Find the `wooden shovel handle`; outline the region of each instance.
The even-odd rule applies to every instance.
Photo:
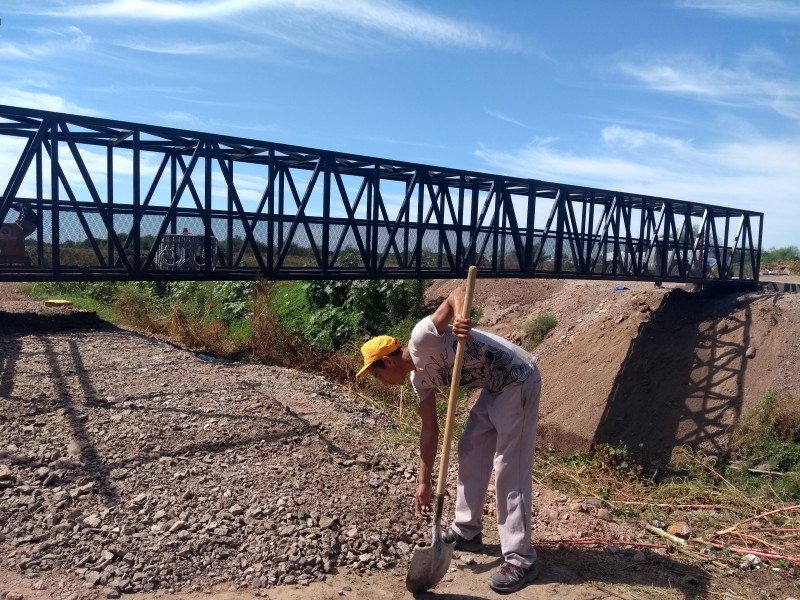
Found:
[[[445,428],[442,446],[436,492],[437,497],[440,501],[445,492],[446,482],[455,416],[464,351],[465,339],[459,338],[453,366]],[[469,318],[472,308],[473,296],[477,270],[477,266],[470,266],[468,273],[464,302],[461,313],[462,318]]]

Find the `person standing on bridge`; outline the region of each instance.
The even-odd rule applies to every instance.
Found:
[[[532,498],[532,477],[541,386],[541,378],[534,355],[496,335],[472,328],[471,320],[458,316],[466,292],[463,286],[453,291],[432,314],[416,324],[406,347],[393,337],[384,335],[370,339],[361,347],[364,363],[356,378],[370,373],[386,385],[403,385],[407,374],[418,397],[421,421],[419,473],[415,499],[416,515],[430,514],[432,478],[439,431],[435,399],[436,389],[450,385],[458,338],[466,338],[460,384],[464,387],[481,389],[458,444],[458,481],[454,523],[442,533],[442,540],[461,550],[482,551],[483,510],[492,469],[495,473],[498,529],[504,563],[490,578],[489,586],[497,592],[514,592],[535,579],[538,573],[537,556],[531,542]]]

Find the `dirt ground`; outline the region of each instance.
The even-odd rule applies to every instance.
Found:
[[[0,283],[0,485],[0,524],[0,598],[74,600],[115,597],[114,578],[153,583],[150,590],[123,594],[138,600],[161,598],[242,600],[261,596],[275,600],[351,598],[377,600],[412,597],[403,586],[411,548],[427,539],[427,526],[410,513],[416,459],[412,448],[399,455],[384,438],[392,424],[319,378],[282,369],[242,363],[208,362],[173,344],[109,326],[75,310],[46,308]],[[556,280],[478,280],[475,304],[482,311],[480,326],[519,341],[528,322],[543,312],[554,312],[558,325],[537,349],[544,382],[540,429],[542,442],[566,451],[586,448],[594,441],[622,442],[649,461],[665,461],[675,447],[686,444],[721,453],[731,424],[774,386],[797,392],[800,385],[800,300],[797,278],[777,277],[759,292],[723,294],[635,282]],[[537,486],[534,531],[542,565],[540,580],[512,596],[525,599],[772,598],[800,598],[797,575],[777,567],[706,571],[665,550],[661,539],[603,513],[594,503]],[[417,598],[463,600],[499,597],[485,583],[500,562],[497,538],[487,529],[488,554],[457,553],[450,571],[436,589]],[[298,556],[325,538],[321,518],[331,514],[342,523],[341,531],[325,549],[336,563],[321,576],[293,577],[273,554]],[[610,544],[586,548],[562,541],[600,537]],[[432,299],[446,294],[457,282],[440,281],[428,291]],[[257,585],[258,575],[279,578],[279,585]],[[291,527],[281,540],[270,519]],[[487,525],[495,517],[488,502]],[[292,510],[269,512],[287,503]]]

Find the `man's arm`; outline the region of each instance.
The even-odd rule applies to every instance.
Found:
[[[420,399],[419,412],[421,419],[420,446],[420,459],[417,490],[415,496],[415,509],[418,516],[428,512],[432,493],[432,477],[438,442],[438,421],[436,412],[435,393],[432,389],[425,397]]]
[[[472,321],[468,318],[465,319],[460,315],[464,305],[464,298],[467,292],[463,285],[460,285],[450,293],[433,313],[431,316],[431,320],[441,336],[445,331],[452,318],[453,324],[453,334],[457,337],[465,337],[469,335],[469,330],[472,329]]]
[[[471,320],[462,318],[461,313],[465,298],[465,290],[464,286],[459,286],[453,290],[434,312],[430,317],[439,334],[443,334],[451,320],[453,320],[453,334],[459,337],[467,336],[471,327]]]

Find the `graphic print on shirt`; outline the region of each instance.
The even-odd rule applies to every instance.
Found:
[[[468,387],[477,385],[493,391],[497,391],[523,378],[528,372],[527,366],[516,361],[512,355],[500,348],[481,342],[474,338],[470,338],[465,345],[465,360],[461,378],[461,385]]]
[[[524,380],[533,370],[534,358],[525,352],[513,346],[503,339],[483,331],[473,330],[464,347],[464,361],[459,385],[471,388],[483,388],[493,392],[499,391],[508,385]],[[452,335],[450,327],[443,334],[437,331],[430,317],[419,321],[412,332],[409,347],[416,369],[411,375],[411,383],[418,394],[422,395],[424,391],[450,384],[452,376],[454,359],[458,345],[458,339]]]
[[[434,381],[440,381],[442,385],[448,385],[450,382],[452,374],[452,367],[447,358],[447,351],[441,353],[438,357],[431,356],[431,363],[425,367],[425,371],[431,371],[435,374],[430,379]],[[462,382],[463,380],[463,373],[462,375]]]

